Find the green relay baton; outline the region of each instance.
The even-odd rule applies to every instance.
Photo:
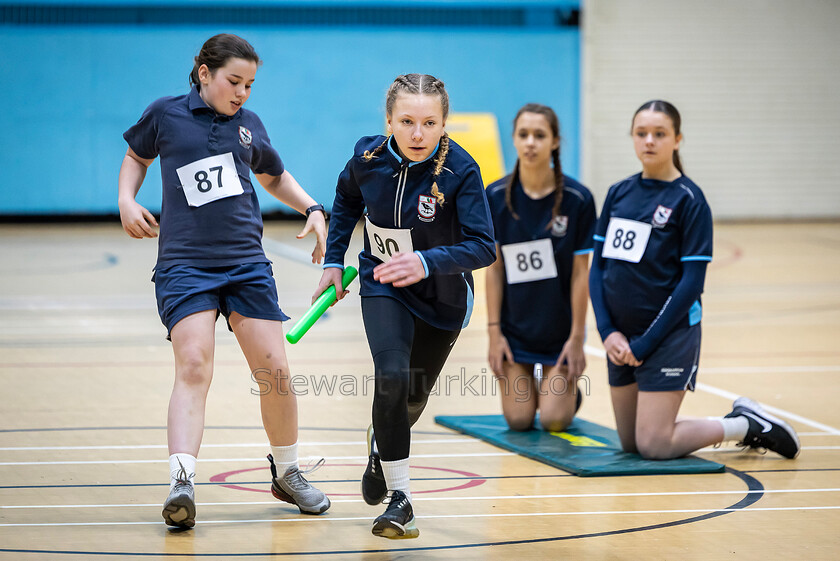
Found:
[[[335,286],[331,285],[321,294],[307,311],[301,318],[290,330],[286,335],[288,342],[292,344],[297,343],[323,314],[336,300],[336,293]],[[343,270],[342,281],[342,286],[345,290],[358,275],[358,270],[352,266],[348,266]]]

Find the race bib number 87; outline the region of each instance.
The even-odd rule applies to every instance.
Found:
[[[228,152],[224,154],[213,156],[196,161],[181,167],[176,170],[189,206],[198,207],[216,200],[241,194],[244,192],[239,178],[232,153]]]
[[[634,263],[639,263],[645,251],[652,229],[651,224],[620,218],[611,218],[606,233],[602,253],[602,257],[622,260]]]

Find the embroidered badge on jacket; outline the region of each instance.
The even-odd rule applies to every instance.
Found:
[[[652,223],[653,227],[660,228],[664,227],[667,223],[672,213],[672,209],[670,209],[659,204],[653,215]]]
[[[419,195],[418,209],[419,219],[425,222],[430,222],[434,220],[436,212],[436,198],[433,196]]]
[[[252,141],[252,133],[247,128],[243,126],[239,126],[239,141],[241,146],[247,149],[249,149],[251,145]]]
[[[551,235],[557,237],[562,237],[566,235],[568,227],[568,216],[561,216],[556,216],[552,223],[551,230]]]

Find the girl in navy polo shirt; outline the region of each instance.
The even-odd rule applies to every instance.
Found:
[[[362,494],[368,505],[380,504],[390,490],[388,509],[373,522],[372,533],[389,538],[413,538],[419,535],[414,520],[409,483],[410,427],[418,420],[442,367],[461,330],[469,321],[474,295],[471,271],[488,265],[495,260],[491,220],[478,166],[472,158],[443,132],[450,103],[443,82],[429,75],[410,74],[397,77],[386,94],[386,115],[390,135],[363,137],[356,145],[354,153],[338,180],[323,275],[315,297],[334,284],[340,298],[346,295],[341,286],[341,271],[352,232],[366,209],[364,250],[359,256],[363,320],[375,368],[375,389],[372,427],[368,430],[369,462],[362,479]]]
[[[518,157],[513,173],[491,184],[487,191],[498,249],[496,262],[486,272],[489,346],[488,361],[500,384],[504,417],[513,430],[531,429],[538,408],[540,413],[540,423],[545,430],[561,431],[571,423],[582,396],[577,387],[577,382],[586,365],[583,348],[588,297],[588,272],[595,218],[595,205],[589,190],[561,172],[559,122],[551,107],[530,103],[521,108],[514,119],[514,143]],[[537,388],[533,375],[535,364],[545,365],[545,371]]]
[[[248,99],[260,59],[248,41],[234,35],[221,34],[207,40],[196,59],[189,79],[193,87],[187,95],[161,98],[151,104],[124,136],[129,146],[119,174],[119,209],[124,230],[133,238],[155,238],[157,224],[151,213],[134,200],[150,164],[160,155],[163,190],[158,258],[153,277],[159,312],[172,343],[175,357],[175,381],[169,405],[168,420],[171,484],[162,515],[169,526],[192,527],[195,522],[194,480],[196,459],[203,434],[206,397],[213,375],[214,325],[219,313],[224,314],[242,349],[254,377],[270,389],[260,394],[262,417],[271,446],[272,492],[276,498],[297,505],[302,513],[319,514],[331,506],[328,498],[304,479],[297,464],[297,408],[295,394],[288,389],[289,368],[283,344],[282,321],[288,319],[278,305],[272,270],[262,248],[262,222],[257,196],[249,178],[252,170],[268,193],[309,217],[298,238],[313,232],[317,239],[311,260],[320,262],[324,253],[326,228],[322,210],[284,167],[258,116],[242,107]]]
[[[593,266],[590,275],[590,292],[599,330],[607,354],[609,379],[617,428],[623,449],[653,460],[681,457],[697,449],[729,440],[740,440],[742,445],[772,450],[788,458],[795,458],[801,448],[796,434],[787,423],[767,413],[759,404],[745,397],[737,398],[730,413],[720,419],[676,418],[686,390],[694,390],[700,351],[701,296],[707,265],[712,259],[712,215],[700,188],[684,175],[678,152],[681,139],[681,118],[676,108],[668,102],[656,100],[643,104],[634,114],[631,131],[637,157],[642,162],[643,171],[610,187],[596,228]]]

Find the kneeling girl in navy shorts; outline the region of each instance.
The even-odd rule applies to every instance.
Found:
[[[189,94],[155,100],[124,136],[129,146],[119,174],[119,209],[124,230],[133,238],[155,238],[157,222],[149,211],[134,201],[148,168],[159,155],[163,187],[158,257],[153,278],[160,317],[167,329],[175,357],[175,381],[170,400],[167,425],[171,476],[170,492],[162,513],[168,525],[192,528],[195,522],[194,479],[196,461],[203,433],[206,398],[213,374],[214,326],[220,312],[237,339],[254,376],[270,388],[260,396],[263,423],[271,445],[272,493],[279,499],[296,504],[302,512],[317,514],[329,508],[329,499],[303,479],[297,463],[297,400],[288,386],[289,368],[283,344],[282,322],[288,318],[279,307],[272,270],[261,243],[263,227],[257,196],[249,178],[251,170],[268,193],[309,217],[298,238],[313,232],[317,239],[312,261],[322,261],[326,232],[324,212],[287,171],[257,115],[241,107],[249,98],[260,59],[250,44],[239,36],[223,34],[207,39],[194,63]]]
[[[586,366],[584,351],[585,319],[588,302],[588,272],[595,218],[594,200],[588,189],[561,171],[559,122],[552,108],[535,103],[521,107],[514,120],[514,143],[518,157],[514,172],[490,185],[487,190],[497,244],[497,260],[486,272],[489,344],[488,359],[492,370],[499,381],[503,412],[509,426],[516,431],[532,429],[538,408],[542,428],[560,432],[571,423],[582,397],[577,383]],[[535,382],[533,372],[536,364],[545,365],[541,381]]]
[[[734,439],[749,447],[770,449],[790,459],[797,455],[800,447],[796,433],[787,423],[767,413],[760,405],[743,396],[734,402],[732,412],[719,419],[676,418],[686,391],[694,390],[699,362],[702,308],[701,301],[707,265],[712,260],[713,228],[711,211],[700,188],[684,174],[677,149],[682,139],[680,114],[672,104],[658,100],[644,103],[633,116],[631,132],[636,153],[643,171],[610,187],[596,228],[593,261],[590,277],[591,300],[608,359],[609,383],[618,433],[624,450],[651,459],[668,459],[682,456],[703,447]]]

